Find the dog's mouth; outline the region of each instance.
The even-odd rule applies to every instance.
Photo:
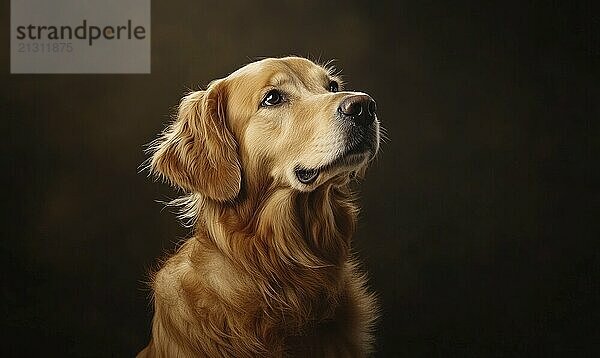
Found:
[[[307,185],[313,184],[318,178],[321,173],[336,167],[352,167],[364,162],[366,158],[370,156],[371,151],[370,147],[360,146],[361,147],[352,148],[344,152],[329,163],[317,168],[306,168],[299,166],[295,168],[294,172],[296,177],[300,183]]]
[[[351,172],[361,165],[374,157],[378,150],[379,143],[378,126],[362,132],[352,132],[347,139],[346,145],[343,151],[327,164],[312,168],[299,165],[295,167],[294,172],[297,180],[304,185],[310,185],[317,181],[321,174],[332,169],[346,169]]]

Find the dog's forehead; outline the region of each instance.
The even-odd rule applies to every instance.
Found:
[[[329,75],[328,71],[324,68],[307,59],[298,57],[287,57],[285,58],[269,58],[251,63],[241,68],[230,75],[230,79],[235,80],[236,78],[251,79],[255,84],[274,85],[283,82],[293,77],[305,83],[312,83],[316,82],[321,83],[327,79]]]

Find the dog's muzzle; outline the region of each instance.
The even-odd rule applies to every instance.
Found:
[[[346,153],[355,153],[370,150],[374,156],[377,146],[377,136],[378,127],[376,123],[376,103],[368,94],[358,94],[349,96],[343,99],[338,108],[338,115],[346,132],[345,149]]]

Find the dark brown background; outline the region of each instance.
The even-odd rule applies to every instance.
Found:
[[[8,1],[2,6],[3,40],[1,103],[3,189],[2,262],[2,356],[27,356],[46,351],[51,356],[132,357],[149,339],[151,311],[144,282],[147,270],[187,232],[157,200],[176,197],[175,191],[136,172],[145,157],[141,149],[160,131],[183,93],[189,88],[203,85],[258,57],[295,54],[323,60],[336,58],[351,87],[371,93],[378,103],[380,119],[391,137],[361,187],[363,212],[354,244],[384,307],[378,331],[378,356],[434,357],[583,356],[599,353],[598,215],[597,174],[599,135],[599,17],[590,4],[574,2],[430,2],[347,2],[336,4],[252,1],[245,4],[174,1],[152,2],[152,75],[9,75]]]

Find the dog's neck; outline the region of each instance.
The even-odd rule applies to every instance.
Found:
[[[301,192],[288,187],[272,186],[242,195],[240,199],[227,203],[218,203],[206,200],[199,208],[199,215],[197,229],[207,233],[220,251],[227,256],[238,259],[247,255],[250,262],[263,257],[257,257],[253,248],[274,254],[271,258],[279,264],[306,267],[336,266],[345,261],[348,255],[350,239],[354,231],[357,211],[350,190],[346,185],[340,186],[329,183],[309,192]]]
[[[320,187],[311,192],[300,192],[290,188],[272,186],[262,190],[247,192],[236,201],[226,204],[206,201],[200,206],[197,227],[215,248],[237,267],[262,284],[279,291],[283,291],[289,296],[287,304],[296,303],[299,307],[306,307],[306,301],[336,300],[344,283],[341,277],[349,258],[350,238],[354,230],[357,209],[353,202],[349,188],[345,185],[339,186],[329,184]],[[340,289],[332,291],[332,286]]]

